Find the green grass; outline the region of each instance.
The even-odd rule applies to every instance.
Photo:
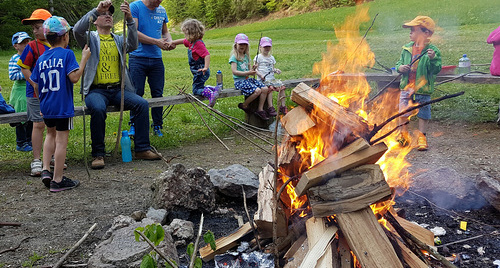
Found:
[[[444,65],[456,65],[462,54],[466,53],[473,63],[490,63],[493,47],[485,41],[490,32],[498,26],[498,14],[495,0],[476,0],[473,7],[468,0],[422,0],[416,5],[410,1],[388,0],[376,0],[367,4],[370,8],[370,18],[379,14],[367,37],[367,41],[379,61],[387,66],[392,67],[399,57],[402,45],[409,41],[409,31],[401,27],[402,23],[412,19],[418,15],[428,15],[435,19],[440,29],[435,33],[433,42],[441,49]],[[257,22],[228,28],[214,29],[207,31],[204,40],[211,54],[211,67],[212,75],[207,84],[215,85],[215,72],[220,69],[224,75],[224,84],[228,87],[233,84],[228,60],[235,34],[242,32],[249,36],[251,45],[250,49],[251,57],[255,56],[257,43],[261,35],[273,38],[273,54],[278,62],[277,66],[284,72],[279,76],[282,80],[306,77],[312,77],[312,66],[315,62],[320,61],[329,41],[336,42],[333,27],[342,24],[346,16],[354,13],[357,7],[344,7],[297,15],[292,17]],[[440,85],[434,97],[464,90],[466,95],[433,105],[433,120],[450,120],[474,123],[491,121],[495,119],[497,103],[500,99],[496,85],[450,84]],[[160,149],[189,144],[211,136],[190,103],[174,106],[172,111],[164,120],[165,138],[151,137],[151,144]],[[166,71],[166,80],[165,95],[177,94],[176,87],[191,87],[192,76],[188,68],[186,48],[179,46],[176,50],[163,52]],[[0,153],[1,170],[12,170],[27,169],[32,155],[15,151],[15,136],[14,129],[5,124],[0,126]],[[70,141],[68,147],[68,162],[81,162],[83,158],[82,142],[83,144],[82,117],[76,117],[75,122],[75,129],[70,132]],[[8,60],[15,51],[0,51],[0,84],[3,88],[2,94],[8,100],[11,82],[8,78]],[[243,114],[236,106],[244,97],[220,99],[215,107],[224,113],[243,119]],[[113,149],[118,121],[117,112],[108,116],[106,143],[108,151]],[[210,125],[217,133],[222,135],[230,129],[212,118],[206,118]],[[80,84],[75,86],[75,105],[81,105],[79,90]],[[364,33],[372,22],[368,21],[362,24],[360,32]],[[87,152],[90,156],[90,136],[87,132]],[[174,39],[184,37],[179,33],[172,30]],[[127,112],[124,121],[129,121]],[[480,71],[489,71],[486,67]],[[81,57],[77,50],[77,58]]]

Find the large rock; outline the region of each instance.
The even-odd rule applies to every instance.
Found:
[[[489,173],[483,170],[476,178],[475,183],[476,181],[476,186],[479,190],[484,198],[494,207],[500,212],[500,179],[492,177]]]
[[[486,200],[479,193],[472,179],[460,175],[456,170],[446,167],[435,169],[431,169],[414,177],[413,182],[411,186],[411,190],[425,197],[437,205],[447,209],[456,209],[463,210],[480,208],[486,204]]]
[[[239,164],[235,164],[223,169],[212,169],[208,171],[209,176],[210,174],[210,179],[214,186],[223,194],[232,197],[242,197],[242,185],[243,187],[247,198],[252,198],[256,197],[258,191],[259,183],[258,177],[255,174],[245,167]]]
[[[199,210],[206,212],[212,212],[215,206],[215,194],[213,189],[213,185],[210,181],[209,177],[203,169],[199,168],[186,169],[182,164],[174,164],[166,171],[160,174],[153,182],[152,189],[154,193],[152,206],[158,209],[162,208],[168,211],[183,210],[183,209],[192,211]]]
[[[137,242],[135,239],[134,230],[138,227],[143,227],[154,223],[153,220],[146,218],[141,221],[143,222],[134,222],[120,217],[117,221],[119,224],[113,226],[114,230],[109,238],[100,243],[96,248],[88,263],[88,268],[111,268],[134,267],[139,267],[143,257],[151,251],[150,246],[145,242]],[[178,263],[178,256],[172,238],[169,233],[165,233],[165,238],[158,247],[165,255],[170,257]],[[120,224],[121,228],[117,229]],[[126,223],[132,223],[129,225]]]

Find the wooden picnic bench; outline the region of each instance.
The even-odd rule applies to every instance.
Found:
[[[158,98],[154,98],[146,99],[149,103],[149,107],[157,107],[173,105],[178,104],[189,103],[189,98],[183,95],[174,95],[172,96],[167,96]],[[18,113],[0,114],[0,124],[15,123],[27,121],[27,112],[20,112]],[[294,87],[302,82],[309,84],[317,83],[319,79],[310,78],[310,79],[304,78],[306,79],[297,79],[282,81],[287,88]],[[220,98],[232,97],[242,95],[240,90],[235,90],[234,88],[224,89],[224,90],[220,92],[219,97]],[[75,106],[74,110],[75,116],[82,116],[84,111],[84,106]],[[107,112],[119,112],[120,110],[118,106],[110,106],[107,108]],[[90,114],[87,109],[85,111],[86,115]],[[201,100],[205,99],[203,97],[197,96]]]
[[[452,83],[490,84],[500,84],[500,76],[494,76],[487,74],[469,74],[449,82]],[[347,73],[343,74],[335,74],[346,78],[357,78],[361,75],[366,77],[367,81],[372,81],[378,83],[379,88],[383,87],[393,80],[397,76],[387,73],[370,73],[350,74]],[[148,99],[149,107],[156,107],[187,103],[189,102],[188,96],[180,95],[175,95]],[[26,112],[19,112],[21,113],[0,114],[0,124],[23,122],[27,120],[27,116]],[[288,88],[294,87],[302,82],[311,85],[319,82],[319,78],[302,78],[283,81],[283,84]],[[219,94],[219,98],[232,97],[242,95],[240,91],[233,88],[225,89]],[[460,75],[438,75],[435,82],[440,82],[456,78]],[[83,116],[83,106],[75,106],[75,116]],[[109,106],[106,112],[119,112],[119,107],[113,106]],[[88,115],[88,110],[84,112]],[[198,98],[202,100],[204,98],[200,97]]]

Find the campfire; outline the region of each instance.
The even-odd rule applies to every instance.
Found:
[[[371,87],[362,74],[365,68],[374,64],[374,56],[365,40],[359,34],[360,25],[369,21],[368,9],[359,8],[355,15],[347,19],[345,24],[335,29],[338,44],[329,44],[322,61],[314,65],[314,72],[321,74],[319,87],[314,88],[302,83],[292,90],[291,99],[298,105],[282,118],[281,122],[287,133],[279,148],[277,165],[265,167],[259,176],[260,184],[258,199],[258,210],[252,223],[246,224],[229,236],[218,241],[220,247],[214,252],[209,247],[201,248],[200,253],[204,260],[208,260],[234,246],[236,241],[249,234],[254,233],[254,244],[263,245],[262,250],[273,253],[285,267],[370,267],[428,267],[433,261],[450,268],[454,266],[433,250],[434,236],[431,232],[398,216],[393,206],[395,196],[404,192],[409,186],[408,162],[404,159],[412,147],[400,147],[393,132],[398,126],[396,121],[387,122],[388,118],[398,113],[399,92],[389,90],[374,100],[370,100]],[[343,77],[342,73],[359,73],[356,79]]]

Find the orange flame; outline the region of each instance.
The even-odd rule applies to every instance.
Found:
[[[328,42],[327,52],[323,54],[322,60],[313,66],[313,74],[321,74],[321,81],[318,91],[329,98],[363,118],[369,126],[378,125],[399,111],[399,89],[389,89],[382,95],[372,102],[368,102],[372,90],[363,73],[367,67],[373,66],[375,62],[375,57],[367,42],[360,34],[360,26],[370,20],[367,6],[358,6],[354,15],[347,17],[344,24],[335,28],[337,43]],[[301,161],[298,173],[304,172],[335,153],[343,146],[354,133],[341,129],[337,129],[335,117],[332,122],[323,122],[319,120],[315,120],[316,125],[303,133],[301,137],[293,137],[298,140],[296,149],[300,155]],[[394,187],[398,189],[407,189],[410,183],[408,169],[410,165],[405,159],[406,155],[410,152],[411,147],[400,147],[396,139],[397,133],[383,139],[389,149],[378,162],[390,187]],[[291,209],[298,209],[308,200],[296,196],[291,184],[287,189]],[[397,119],[385,126],[372,140],[392,130],[400,124]],[[393,205],[389,203],[382,205],[377,205],[373,208],[375,213],[387,206]],[[321,118],[320,112],[313,109],[311,113],[311,118]],[[348,78],[343,77],[342,73],[359,74]]]

